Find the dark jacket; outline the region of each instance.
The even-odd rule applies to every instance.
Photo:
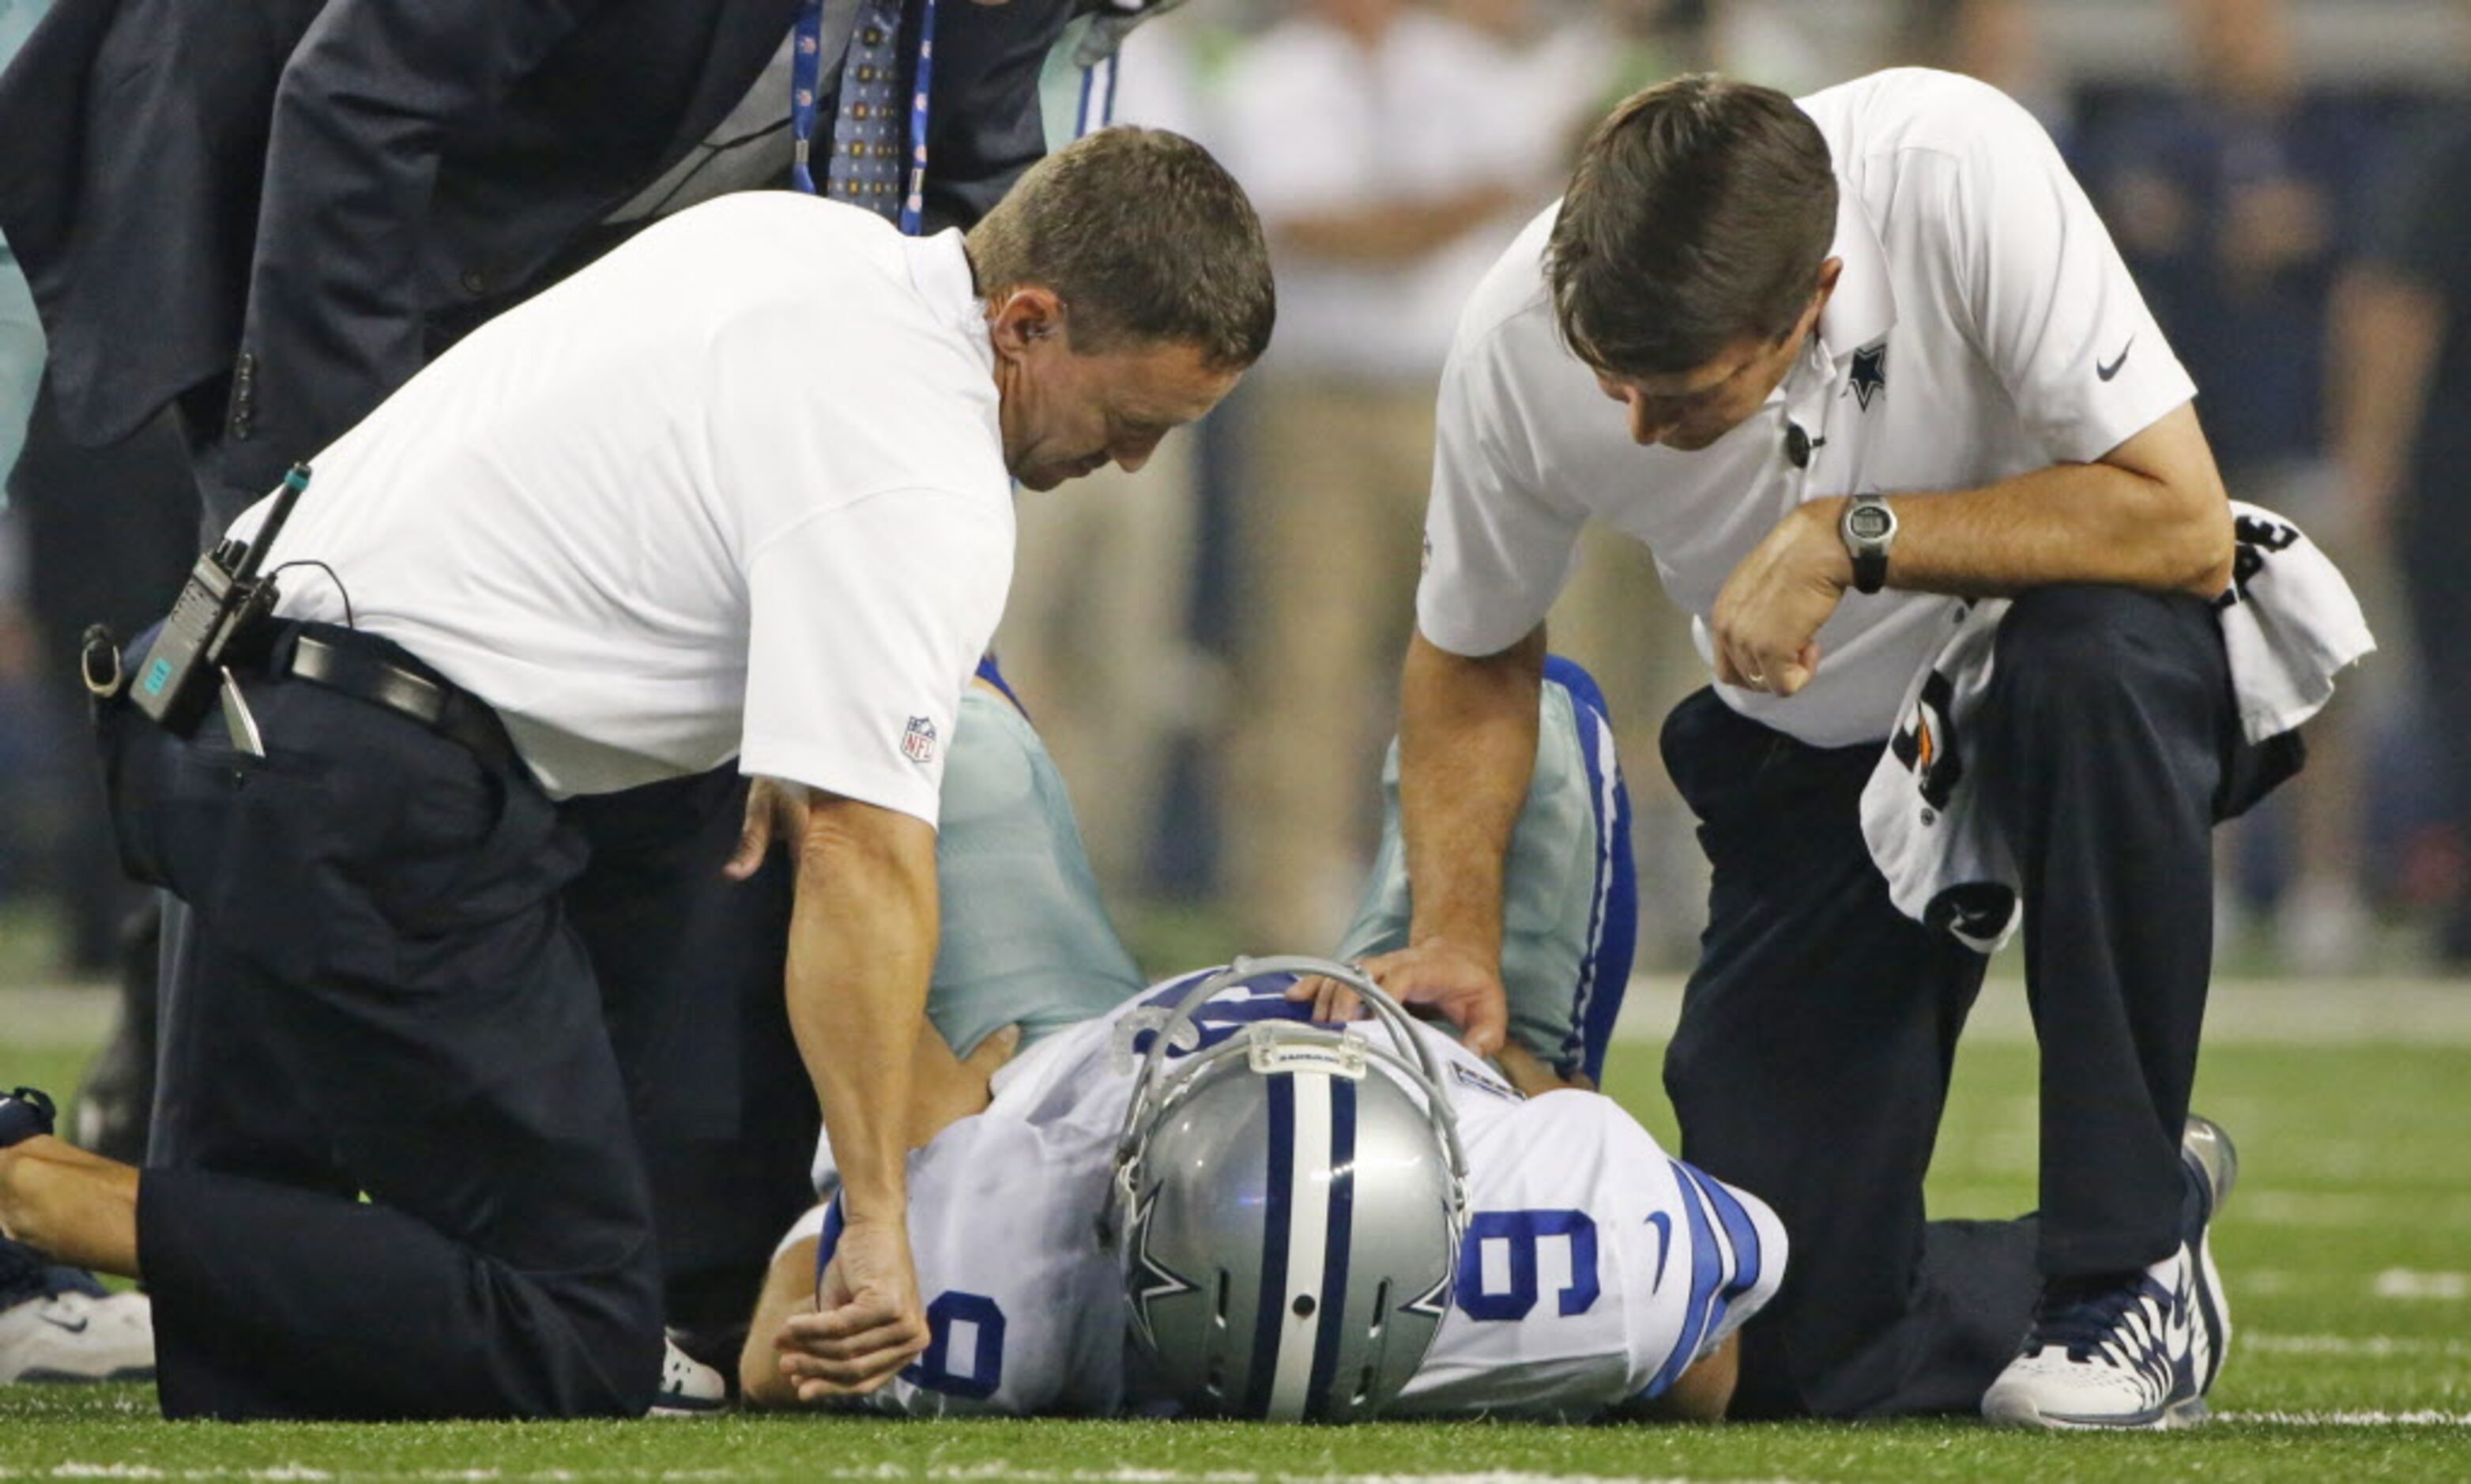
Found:
[[[23,262],[51,339],[51,384],[66,431],[82,443],[113,441],[176,398],[222,445],[201,458],[201,477],[219,514],[271,487],[285,465],[324,446],[416,371],[446,339],[539,286],[607,214],[709,133],[761,74],[793,21],[798,0],[59,0],[0,83],[0,226]],[[974,221],[1043,150],[1036,95],[1038,64],[1070,12],[1067,0],[939,7],[930,212],[934,225]]]

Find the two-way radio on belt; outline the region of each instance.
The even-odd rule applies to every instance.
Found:
[[[193,731],[217,689],[224,692],[238,745],[255,742],[255,726],[230,684],[230,666],[256,658],[251,643],[258,639],[279,595],[272,576],[258,577],[264,559],[312,476],[308,464],[296,462],[286,476],[252,541],[227,536],[199,558],[129,688],[138,710],[170,732],[185,736]]]

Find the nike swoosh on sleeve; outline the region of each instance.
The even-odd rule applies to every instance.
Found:
[[[2106,365],[2097,364],[2097,374],[2099,379],[2106,383],[2113,379],[2123,365],[2134,342],[2132,334],[2128,342],[2124,343],[2116,358]]]

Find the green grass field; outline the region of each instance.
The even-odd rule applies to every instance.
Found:
[[[2244,1158],[2243,1182],[2216,1237],[2238,1331],[2208,1428],[2160,1436],[2048,1437],[1992,1432],[1969,1422],[1571,1428],[1483,1424],[1380,1425],[1351,1430],[1204,1425],[882,1423],[765,1417],[621,1425],[166,1425],[146,1388],[0,1387],[0,1478],[563,1480],[791,1478],[1151,1481],[1287,1479],[2471,1479],[2471,986],[2284,983],[2219,990],[2198,1102],[2233,1131]],[[2032,1201],[2034,1055],[2010,1008],[1989,1003],[1965,1055],[1932,1188],[1937,1212],[1960,1216],[2011,1213]],[[1653,993],[1636,1001],[1608,1081],[1661,1136],[1672,1135],[1654,1075],[1670,1004]],[[0,1080],[71,1083],[79,1049],[12,1023],[0,997]]]

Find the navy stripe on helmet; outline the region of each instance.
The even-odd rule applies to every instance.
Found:
[[[1295,1089],[1292,1075],[1266,1076],[1268,1098],[1268,1148],[1262,1230],[1264,1241],[1258,1294],[1256,1333],[1252,1361],[1247,1373],[1244,1415],[1266,1416],[1273,1397],[1284,1308],[1295,1160]]]
[[[1323,1282],[1307,1402],[1307,1417],[1328,1421],[1332,1414],[1331,1388],[1347,1326],[1348,1267],[1352,1243],[1353,1182],[1356,1136],[1356,1083],[1343,1077],[1330,1077],[1330,1185]]]

